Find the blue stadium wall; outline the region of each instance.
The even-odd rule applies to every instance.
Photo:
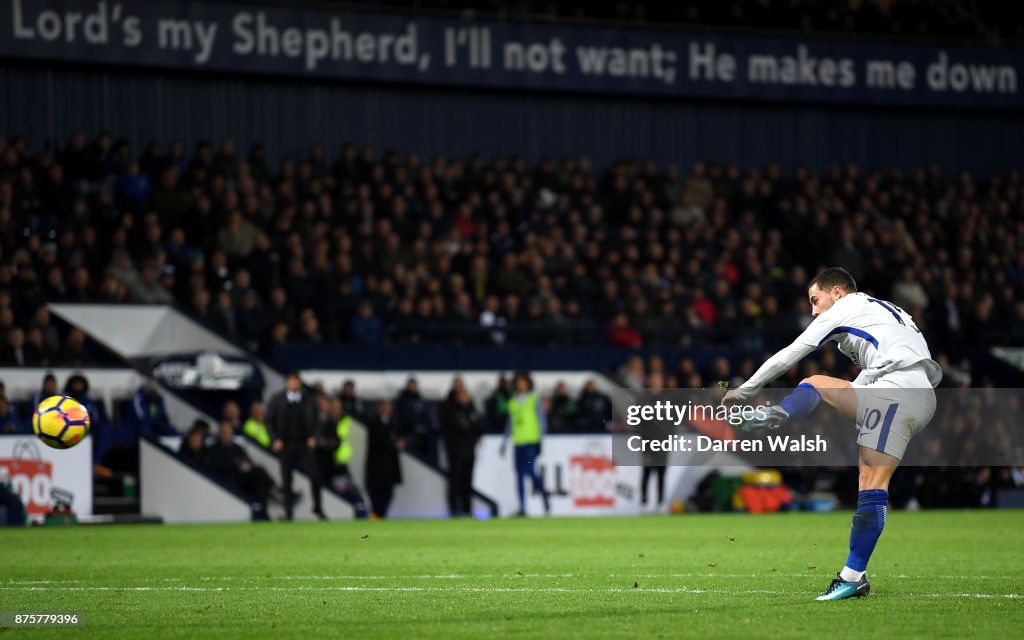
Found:
[[[0,135],[25,135],[35,144],[47,142],[62,145],[71,131],[104,129],[130,138],[139,150],[150,138],[181,139],[189,144],[199,139],[234,138],[242,151],[252,141],[264,142],[271,158],[304,153],[313,140],[326,143],[331,154],[343,140],[422,153],[521,153],[530,160],[544,154],[586,154],[600,165],[623,156],[652,157],[660,162],[727,161],[746,166],[776,161],[787,167],[800,163],[811,166],[850,161],[871,167],[913,167],[936,162],[948,173],[962,168],[983,171],[1019,166],[1019,149],[1024,148],[1024,120],[1013,112],[841,108],[784,104],[683,101],[498,91],[472,92],[451,89],[277,80],[268,78],[85,68],[6,64],[0,71],[0,87],[6,107],[0,111]]]

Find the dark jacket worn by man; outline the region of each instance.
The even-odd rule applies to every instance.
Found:
[[[454,397],[445,401],[441,408],[439,423],[449,467],[448,499],[450,512],[453,517],[471,515],[472,485],[473,470],[475,462],[475,448],[483,432],[483,421],[466,392],[462,390],[457,392]]]
[[[321,503],[321,485],[314,458],[314,449],[319,433],[319,419],[317,407],[312,395],[303,390],[300,383],[297,389],[285,389],[273,395],[267,405],[266,416],[266,426],[272,440],[272,449],[280,456],[282,485],[287,520],[293,518],[294,495],[292,491],[293,471],[297,467],[305,471],[309,477],[312,485],[314,514],[323,519]]]
[[[393,414],[389,403],[381,403],[378,414],[367,423],[367,434],[368,438],[365,467],[365,484],[370,498],[372,513],[379,518],[386,518],[393,495],[395,485],[402,483],[402,478],[399,453],[404,444],[402,433]]]

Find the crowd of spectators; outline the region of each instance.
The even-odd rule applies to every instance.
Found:
[[[865,291],[894,301],[912,313],[936,352],[958,362],[979,345],[1024,343],[1024,221],[1020,172],[944,175],[937,166],[908,171],[833,165],[820,170],[697,163],[687,169],[628,159],[600,169],[585,158],[540,159],[532,165],[519,157],[432,158],[343,144],[334,158],[318,143],[301,156],[273,164],[255,144],[242,156],[230,140],[186,146],[153,141],[137,154],[128,141],[103,132],[91,141],[78,132],[61,149],[32,149],[24,139],[0,140],[0,358],[11,365],[81,359],[85,337],[73,329],[62,339],[42,305],[45,301],[176,302],[198,319],[256,351],[296,342],[391,343],[609,344],[630,347],[724,345],[759,354],[791,338],[808,320],[805,283],[823,265],[845,265]]]
[[[555,2],[548,0],[532,0],[471,2],[464,0],[390,0],[367,2],[356,0],[355,4],[373,5],[374,10],[383,6],[401,10],[417,9],[450,12],[501,19],[540,19],[548,21],[579,20],[606,22],[640,27],[727,28],[766,31],[843,33],[921,38],[937,38],[990,41],[997,38],[1020,39],[1024,34],[1024,23],[1016,3],[995,3],[972,0],[733,0],[725,1],[701,0],[682,3],[614,0]],[[354,4],[349,0],[343,0],[346,5]]]

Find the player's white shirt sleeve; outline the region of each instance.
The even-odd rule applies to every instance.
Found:
[[[817,349],[843,321],[845,315],[842,309],[843,305],[834,304],[830,309],[821,314],[788,346],[779,351],[770,358],[742,385],[736,391],[737,400],[745,400],[762,388],[783,374],[805,357]]]

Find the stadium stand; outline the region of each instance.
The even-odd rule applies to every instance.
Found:
[[[47,302],[174,302],[203,324],[265,356],[289,344],[348,343],[381,344],[613,345],[632,349],[713,344],[731,355],[698,365],[689,356],[667,364],[660,355],[625,357],[615,377],[627,387],[642,388],[652,374],[664,379],[664,387],[703,388],[718,380],[749,376],[755,357],[787,340],[808,320],[801,299],[808,275],[827,263],[847,264],[863,288],[904,306],[926,332],[951,385],[968,384],[971,356],[985,346],[1022,344],[1024,267],[1020,173],[945,176],[935,165],[908,172],[835,165],[818,169],[699,164],[684,169],[628,159],[600,169],[584,158],[543,158],[531,166],[521,157],[430,158],[345,144],[332,159],[323,144],[312,145],[307,156],[270,163],[255,143],[242,158],[231,140],[200,142],[187,154],[185,143],[152,141],[137,155],[130,142],[105,132],[90,140],[78,132],[60,149],[34,148],[21,138],[0,141],[0,243],[7,258],[0,267],[0,319],[7,365],[83,364],[93,359],[80,331],[56,325],[43,305]],[[608,422],[600,400],[585,393],[574,399],[558,394],[549,401],[555,431],[602,431]],[[436,458],[438,403],[431,401],[416,410],[421,454]],[[946,495],[955,504],[980,504],[976,470],[968,471]],[[818,371],[843,373],[833,353],[825,352],[790,376],[789,384]],[[29,409],[17,405],[11,424],[24,431]],[[816,475],[790,480],[803,489]],[[491,431],[502,431],[501,419],[491,417]]]
[[[0,320],[5,363],[45,365],[58,359],[88,360],[87,348],[72,330],[62,339],[42,305],[43,301],[175,302],[205,324],[264,354],[285,343],[492,344],[684,346],[695,342],[739,346],[756,353],[777,345],[799,327],[802,309],[793,307],[809,274],[824,264],[847,264],[863,288],[904,306],[927,332],[936,352],[959,364],[974,347],[1024,342],[1019,325],[1024,316],[1019,173],[944,176],[937,166],[908,172],[841,166],[812,169],[700,164],[685,169],[629,160],[595,169],[586,158],[542,159],[531,167],[521,158],[431,158],[345,144],[334,159],[317,143],[306,157],[269,165],[256,144],[243,159],[230,141],[197,144],[189,155],[182,143],[151,143],[136,158],[129,142],[102,132],[94,141],[76,133],[62,150],[32,149],[22,138],[0,143],[0,218],[6,259],[0,269]]]

